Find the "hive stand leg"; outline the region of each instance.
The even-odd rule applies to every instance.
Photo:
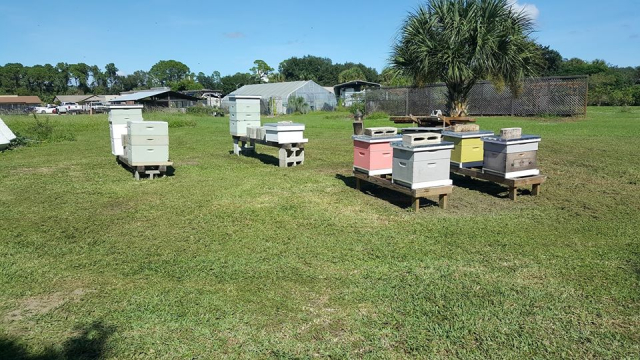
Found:
[[[418,197],[412,197],[412,207],[416,213],[419,209],[420,205],[420,198]]]
[[[236,138],[233,139],[234,144],[233,149],[234,154],[239,156],[240,154],[239,142],[240,141]]]
[[[439,197],[439,205],[441,209],[447,209],[448,207],[448,194],[440,194]]]
[[[356,190],[360,191],[361,189],[361,180],[360,178],[356,178]]]
[[[288,157],[287,150],[283,148],[280,148],[279,151],[279,166],[282,167],[287,167],[287,159]]]
[[[252,153],[255,153],[255,140],[251,139],[250,142],[249,148],[247,150]]]
[[[517,199],[517,187],[509,187],[509,198],[514,201],[518,200]]]
[[[532,187],[532,195],[536,196],[540,194],[540,190],[541,184],[533,184]]]

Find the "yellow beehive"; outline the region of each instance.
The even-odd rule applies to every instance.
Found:
[[[455,165],[462,167],[467,167],[482,166],[484,155],[482,137],[494,135],[491,131],[465,132],[455,132],[445,131],[442,133],[445,141],[454,142],[454,148],[451,155],[451,162]]]

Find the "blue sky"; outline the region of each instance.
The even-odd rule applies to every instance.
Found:
[[[91,1],[17,1],[7,0],[0,4],[0,64],[18,62],[28,65],[62,62],[96,64],[102,68],[111,61],[124,73],[148,69],[158,61],[172,59],[184,62],[196,73],[201,71],[208,75],[217,69],[222,75],[248,71],[255,59],[262,59],[276,69],[281,61],[293,56],[313,55],[331,58],[335,62],[360,62],[380,70],[385,66],[393,39],[407,13],[424,2],[415,0],[345,0],[303,1],[285,0],[199,1],[137,1],[133,0]],[[601,59],[618,66],[640,66],[640,0],[527,0],[518,0],[515,5],[525,8],[536,20],[537,31],[533,36],[541,43],[559,51],[564,58],[578,57],[586,60]]]

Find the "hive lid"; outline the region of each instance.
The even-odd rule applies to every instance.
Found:
[[[266,128],[264,129],[283,131],[296,131],[305,130],[305,124],[288,122],[281,122],[277,123],[266,123],[262,126]]]
[[[443,131],[441,135],[456,138],[477,138],[489,136],[495,136],[495,135],[492,131],[488,131],[466,132],[459,132],[447,131]]]
[[[385,137],[373,137],[365,135],[353,135],[352,138],[353,140],[368,143],[382,143],[386,142],[399,141],[402,139],[402,135],[397,135]]]
[[[481,141],[492,143],[509,145],[512,144],[519,144],[537,142],[541,142],[541,137],[537,135],[523,135],[519,138],[509,139],[504,139],[498,136],[493,136],[483,137]]]
[[[390,147],[399,149],[413,152],[428,151],[438,150],[453,149],[454,145],[453,142],[443,141],[439,143],[416,146],[408,146],[401,142],[392,142]]]

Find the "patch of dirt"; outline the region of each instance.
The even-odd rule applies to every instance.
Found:
[[[17,309],[11,311],[4,316],[4,321],[11,322],[19,321],[38,315],[45,314],[56,309],[57,308],[70,301],[77,301],[88,293],[95,292],[95,290],[88,290],[79,288],[67,294],[60,292],[47,295],[43,295],[26,298],[21,301]]]

